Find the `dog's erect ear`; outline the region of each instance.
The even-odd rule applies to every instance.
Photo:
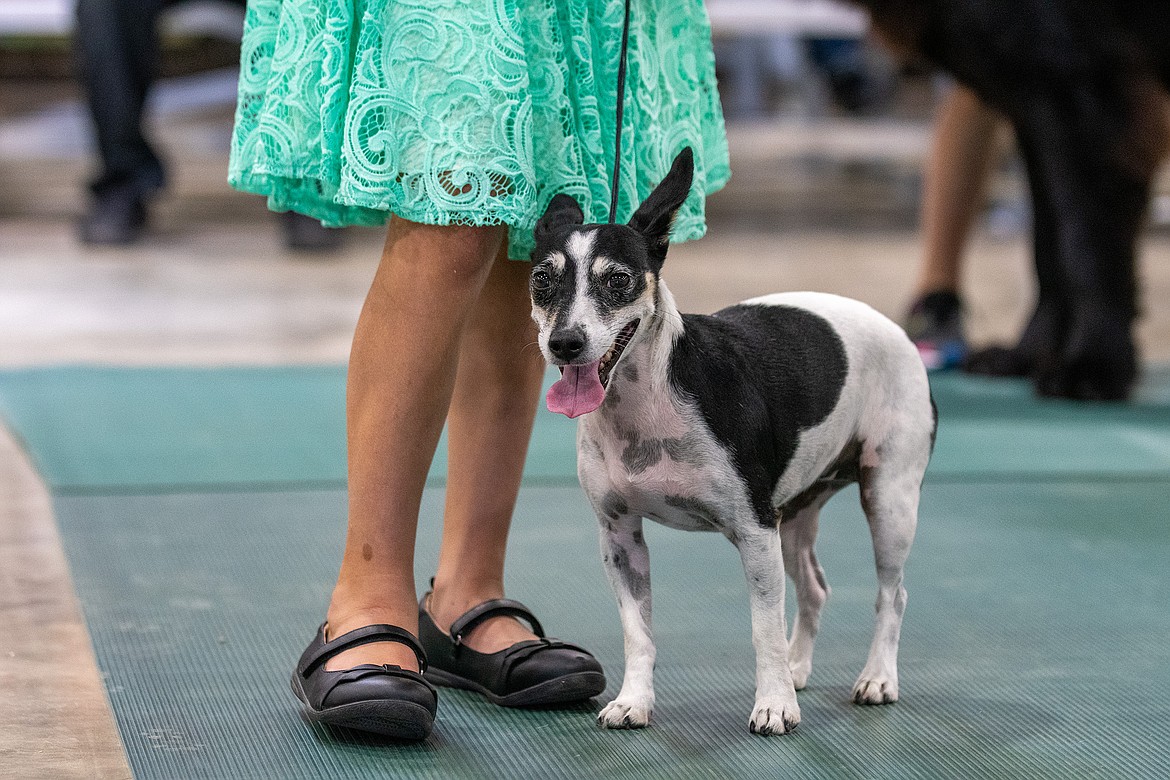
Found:
[[[544,214],[536,224],[534,232],[534,236],[537,242],[551,233],[563,227],[583,224],[584,215],[578,202],[571,196],[562,193],[553,197]]]
[[[669,241],[669,234],[675,216],[690,192],[694,170],[693,151],[687,146],[676,157],[669,172],[637,210],[629,222],[629,226],[643,234],[647,241],[651,257],[660,269],[664,260]]]

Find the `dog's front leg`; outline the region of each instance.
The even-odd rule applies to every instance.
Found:
[[[753,641],[757,663],[757,684],[755,705],[748,726],[753,733],[765,735],[791,732],[800,721],[800,712],[788,659],[788,648],[784,604],[784,572],[780,537],[777,530],[760,525],[753,519],[748,521],[746,530],[738,529],[734,540],[744,565],[750,600]]]
[[[654,706],[653,671],[656,656],[651,627],[651,602],[649,557],[642,531],[642,519],[636,516],[620,515],[615,518],[603,516],[599,518],[601,523],[601,551],[608,577],[618,603],[624,635],[625,668],[622,686],[618,696],[600,711],[597,722],[608,728],[638,728],[647,726]]]

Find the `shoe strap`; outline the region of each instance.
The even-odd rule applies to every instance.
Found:
[[[449,633],[458,648],[462,643],[463,637],[478,625],[489,618],[503,615],[521,618],[529,624],[534,634],[541,638],[545,636],[544,631],[540,623],[530,610],[520,602],[509,599],[494,599],[482,603],[470,609],[452,623],[449,629]]]
[[[339,671],[326,681],[328,685],[321,693],[320,698],[323,703],[335,689],[342,684],[360,681],[369,677],[394,677],[408,680],[424,685],[437,700],[437,692],[433,684],[420,674],[394,666],[364,664],[348,669]]]
[[[378,642],[396,642],[407,646],[414,651],[419,664],[419,672],[425,672],[428,666],[425,651],[416,638],[403,628],[387,624],[372,624],[354,630],[328,641],[324,641],[324,625],[319,632],[323,641],[307,659],[301,674],[307,678],[316,668],[339,653],[355,647]]]

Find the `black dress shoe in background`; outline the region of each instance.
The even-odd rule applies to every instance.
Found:
[[[144,198],[135,189],[121,188],[107,190],[93,195],[87,212],[79,222],[79,237],[83,244],[98,246],[123,246],[135,243],[143,234],[147,221],[147,213]]]

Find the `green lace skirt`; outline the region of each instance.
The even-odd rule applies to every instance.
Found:
[[[554,193],[567,192],[579,200],[589,221],[606,222],[611,195],[616,89],[624,0],[252,0],[248,3],[229,177],[232,186],[267,196],[271,209],[300,211],[331,226],[384,224],[391,214],[428,224],[509,225],[509,256],[526,259],[532,248],[531,230]],[[625,220],[666,172],[675,154],[689,144],[696,152],[695,189],[676,219],[673,238],[684,241],[704,234],[704,199],[729,179],[727,147],[715,81],[709,24],[701,0],[632,0],[618,220]]]

